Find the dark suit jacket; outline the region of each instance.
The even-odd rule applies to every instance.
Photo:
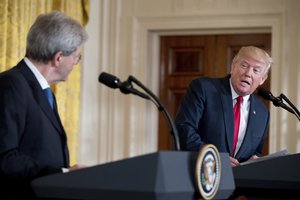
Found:
[[[27,194],[30,198],[30,181],[35,178],[49,174],[60,172],[62,167],[69,167],[69,159],[66,135],[58,115],[56,105],[53,112],[37,80],[34,75],[23,60],[18,65],[11,69],[0,74],[0,167],[0,198],[2,199],[3,195],[7,195],[7,199],[18,199],[14,196],[21,196],[24,200]],[[12,193],[8,190],[14,188]]]
[[[214,144],[220,152],[227,152],[232,156],[232,149],[234,128],[233,107],[232,96],[229,81],[230,75],[223,78],[200,78],[192,81],[183,98],[175,120],[176,128],[177,126],[181,147],[184,150],[198,151],[205,144]],[[269,120],[269,112],[262,102],[253,93],[250,97],[250,108],[248,122],[245,137],[241,147],[235,157],[241,162],[248,160],[253,155],[259,155],[261,152],[265,141]]]

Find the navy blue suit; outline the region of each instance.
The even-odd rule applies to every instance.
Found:
[[[175,123],[179,134],[181,150],[198,151],[205,144],[214,144],[220,152],[227,152],[232,156],[232,149],[234,128],[233,105],[232,97],[229,80],[230,75],[223,78],[200,78],[192,81],[187,90],[183,98],[175,119]],[[260,155],[265,141],[269,120],[269,112],[260,99],[252,94],[249,99],[250,101],[250,108],[248,122],[245,137],[241,147],[235,157],[240,162],[246,161],[253,155]]]
[[[52,110],[40,85],[31,70],[27,67],[23,59],[18,65],[11,69],[0,74],[0,150],[0,198],[6,195],[8,199],[12,199],[16,196],[21,196],[23,200],[30,196],[30,181],[34,178],[54,173],[61,172],[63,167],[69,167],[69,158],[66,135],[55,106],[54,111]],[[8,193],[9,190],[15,193]]]

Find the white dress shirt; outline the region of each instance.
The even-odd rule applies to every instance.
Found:
[[[239,130],[238,139],[235,152],[234,153],[235,156],[237,152],[238,152],[244,139],[246,132],[248,119],[249,115],[250,103],[249,99],[250,95],[245,95],[247,96],[243,96],[243,101],[241,105],[240,119],[240,123]],[[233,109],[237,100],[236,99],[239,95],[237,94],[233,88],[231,82],[231,78],[230,80],[230,84],[232,96],[233,104]]]

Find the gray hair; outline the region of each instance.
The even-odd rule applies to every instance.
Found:
[[[56,52],[61,51],[64,56],[68,56],[72,53],[86,41],[88,37],[86,32],[79,22],[67,16],[62,13],[57,11],[55,11],[45,14],[39,15],[35,22],[31,27],[28,33],[27,37],[26,56],[40,62],[46,63],[52,59]]]

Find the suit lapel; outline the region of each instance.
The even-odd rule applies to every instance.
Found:
[[[39,88],[38,90],[37,87],[35,91],[36,95],[34,95],[36,98],[37,102],[40,106],[43,111],[49,119],[51,122],[56,128],[59,132],[63,132],[61,131],[63,130],[60,122],[60,119],[56,117],[55,111],[56,113],[57,111],[57,109],[55,105],[55,110],[52,110],[45,95],[43,93],[41,89]]]
[[[57,124],[58,123],[60,127],[63,131],[65,133],[63,126],[61,122],[60,117],[58,113],[57,103],[55,95],[53,94],[54,101],[54,105],[53,110],[55,112],[53,112],[57,120]]]
[[[233,111],[232,96],[229,82],[229,78],[230,76],[225,77],[227,78],[221,79],[220,90],[221,91],[220,94],[223,111],[224,124],[226,133],[226,137],[227,141],[226,140],[227,145],[227,149],[229,150],[230,155],[232,155],[233,134],[234,130]]]

